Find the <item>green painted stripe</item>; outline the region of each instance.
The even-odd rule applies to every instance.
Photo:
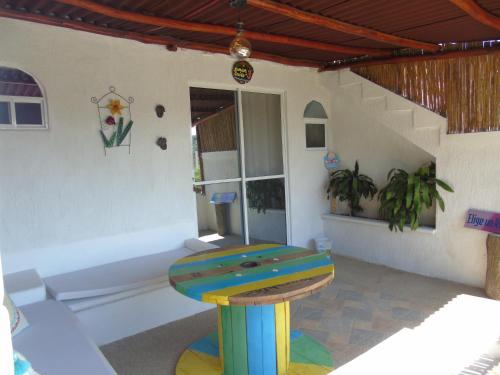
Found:
[[[233,350],[232,351],[233,342],[232,331],[231,308],[230,306],[221,306],[221,313],[222,331],[223,343],[224,375],[230,375],[235,374]]]
[[[323,345],[309,336],[303,335],[292,341],[291,350],[291,362],[295,363],[299,363],[320,365],[328,367],[333,367],[333,362],[331,354]]]
[[[238,265],[246,261],[262,261],[267,259],[271,259],[278,256],[285,254],[285,255],[305,251],[305,248],[295,247],[286,247],[288,248],[283,248],[263,254],[252,255],[245,258],[240,257],[236,259],[229,260],[218,262],[215,259],[213,263],[209,263],[187,267],[180,269],[172,269],[168,272],[170,276],[175,276],[204,271],[213,269],[220,268],[228,267]],[[217,266],[221,265],[221,267]]]
[[[246,326],[246,311],[245,306],[234,306],[230,307],[232,311],[231,316],[232,320],[233,342],[233,349],[235,364],[235,370],[237,370],[235,374],[240,375],[248,375],[247,341]]]
[[[222,306],[221,316],[222,314],[223,336],[224,366],[224,375],[248,375],[247,341],[246,326],[246,319],[245,306]]]
[[[325,253],[319,253],[303,257],[269,264],[258,267],[245,269],[240,271],[224,274],[198,278],[178,283],[177,286],[183,290],[194,286],[201,285],[228,280],[232,280],[237,279],[236,274],[240,274],[242,277],[245,276],[263,274],[274,269],[283,269],[287,267],[298,265],[305,265],[325,258]]]

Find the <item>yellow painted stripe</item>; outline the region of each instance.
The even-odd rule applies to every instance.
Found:
[[[218,375],[222,374],[218,358],[210,356],[206,354],[198,352],[188,349],[183,353],[178,362],[176,368],[176,375],[191,375],[195,374],[212,375]]]
[[[290,302],[288,301],[286,302],[285,303],[285,315],[286,323],[285,321],[286,337],[286,344],[287,352],[286,350],[287,358],[287,372],[289,368],[290,358],[291,347],[290,344]]]
[[[261,245],[256,245],[239,248],[234,249],[230,249],[223,251],[219,251],[212,253],[198,255],[182,258],[175,262],[175,265],[178,265],[193,262],[200,261],[222,257],[232,255],[243,254],[271,248],[276,247],[283,247],[283,245],[273,244],[263,244]]]
[[[219,356],[221,368],[222,368],[222,374],[224,371],[224,358],[223,345],[222,324],[222,315],[221,306],[217,305],[217,318],[218,336]]]
[[[229,298],[230,296],[239,294],[268,287],[275,286],[289,282],[312,277],[333,273],[334,267],[332,264],[319,267],[296,273],[263,280],[237,286],[225,288],[205,293],[202,296],[202,302],[213,303],[223,305],[229,305]]]
[[[319,365],[309,364],[295,363],[291,363],[288,371],[287,375],[305,375],[303,374],[312,375],[326,375],[332,373],[333,368],[328,367]]]
[[[275,314],[276,336],[277,371],[277,375],[286,375],[288,371],[290,356],[290,349],[289,345],[290,341],[289,316],[289,302],[275,304]]]

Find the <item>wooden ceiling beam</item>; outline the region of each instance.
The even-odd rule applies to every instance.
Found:
[[[209,9],[216,5],[221,1],[219,0],[212,0],[202,5],[197,8],[190,11],[190,12],[186,14],[181,18],[187,19],[191,19],[196,17],[205,12]]]
[[[327,28],[348,34],[355,35],[368,39],[409,48],[420,49],[431,52],[436,52],[440,49],[439,45],[421,41],[400,37],[395,35],[382,32],[372,29],[348,23],[313,13],[304,11],[285,4],[270,0],[247,0],[248,5],[303,22]]]
[[[320,62],[312,60],[297,59],[271,54],[253,50],[252,54],[252,58],[274,62],[292,66],[319,68],[323,66]],[[197,50],[207,52],[225,54],[229,54],[229,49],[226,47],[218,45],[184,41],[178,44],[179,47],[189,49]]]
[[[236,29],[228,26],[190,22],[167,18],[147,15],[139,13],[126,11],[118,9],[89,0],[55,0],[56,2],[81,8],[109,17],[124,20],[131,22],[187,31],[223,35],[234,37],[236,34]],[[392,51],[388,49],[384,49],[357,47],[327,43],[281,35],[271,34],[245,30],[245,36],[251,40],[260,41],[293,46],[349,55],[391,56]]]
[[[407,56],[402,56],[386,59],[378,59],[362,61],[340,64],[332,66],[326,66],[318,70],[321,72],[328,71],[334,71],[349,68],[353,68],[387,64],[410,63],[423,61],[456,58],[477,56],[500,53],[500,47],[491,47],[489,48],[478,48],[474,49],[445,52],[434,54]]]
[[[480,6],[476,1],[472,0],[450,0],[450,2],[457,6],[472,17],[481,23],[496,29],[496,30],[500,30],[500,17],[497,16],[489,12]]]
[[[0,17],[4,17],[56,26],[103,35],[135,40],[147,44],[156,44],[170,46],[175,46],[179,41],[173,38],[162,37],[132,32],[127,32],[94,25],[84,22],[67,20],[43,15],[4,9],[0,9]]]
[[[103,35],[133,40],[148,44],[156,44],[166,46],[168,50],[175,51],[178,46],[183,48],[215,53],[229,54],[229,48],[223,46],[185,41],[172,38],[150,35],[133,32],[128,32],[92,25],[84,22],[65,20],[33,13],[14,11],[12,10],[0,9],[0,17],[10,18],[62,27]],[[321,68],[324,64],[317,61],[289,58],[257,51],[253,51],[252,57],[258,59],[294,66],[299,66],[317,68]]]

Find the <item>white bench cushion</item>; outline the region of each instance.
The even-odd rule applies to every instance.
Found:
[[[44,280],[48,290],[53,297],[57,300],[63,300],[78,299],[108,295],[168,281],[168,271],[170,266],[178,259],[185,256],[193,254],[193,251],[183,248],[181,249],[135,258],[120,261],[85,269],[49,277]]]
[[[84,332],[77,319],[62,303],[52,300],[48,300],[22,307],[21,309],[26,316],[30,323],[30,327],[19,333],[13,340],[14,348],[23,354],[31,362],[34,369],[41,374],[46,375],[117,375],[95,344]]]

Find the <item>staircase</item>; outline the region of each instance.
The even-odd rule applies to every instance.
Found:
[[[334,88],[335,92],[341,91],[347,95],[356,103],[360,110],[367,114],[379,123],[385,126],[435,157],[439,148],[441,136],[446,134],[447,120],[443,117],[384,88],[348,70],[336,71],[337,77],[333,79]]]

